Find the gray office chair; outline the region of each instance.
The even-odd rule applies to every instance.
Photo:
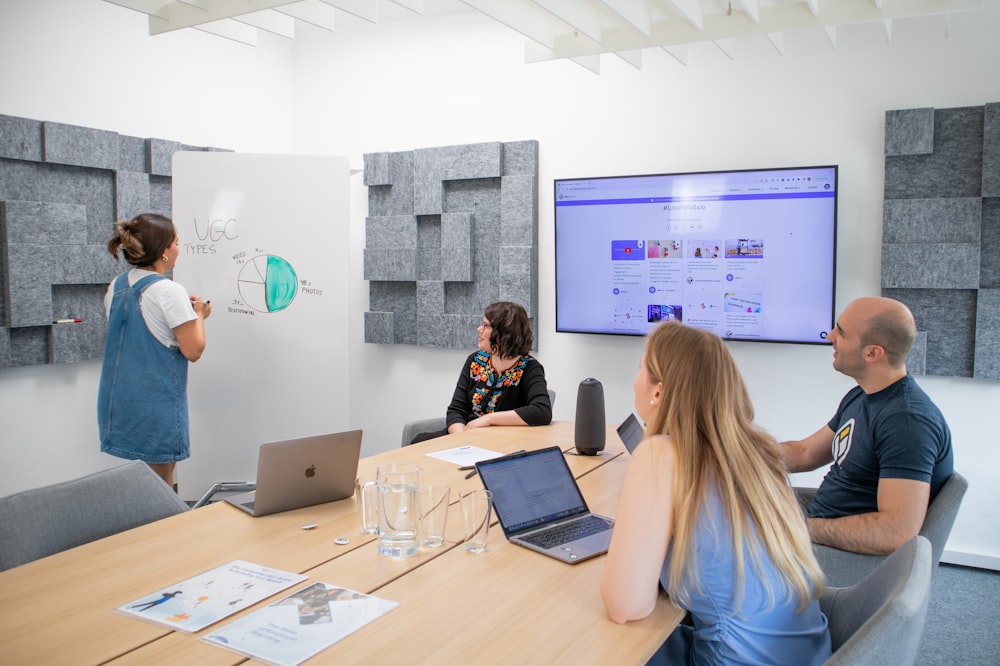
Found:
[[[442,416],[433,418],[412,421],[405,423],[402,431],[401,442],[401,446],[408,446],[416,435],[426,432],[433,432],[446,429],[446,418]],[[550,403],[554,409],[556,393],[552,388],[547,389],[550,399]]]
[[[0,498],[0,570],[4,570],[141,525],[188,510],[187,504],[179,498],[155,472],[141,461],[131,461],[116,467],[91,474],[78,479],[25,491]]]
[[[956,471],[945,483],[928,507],[927,513],[919,534],[930,541],[932,552],[932,569],[938,565],[956,517],[968,487],[968,481]],[[830,585],[841,587],[854,584],[864,578],[884,560],[885,556],[868,555],[849,552],[826,546],[814,544],[813,549]],[[801,502],[807,503],[815,493],[815,489],[796,488],[796,492]]]
[[[844,588],[828,588],[820,598],[820,606],[828,618],[833,654],[825,663],[829,666],[841,665],[860,666],[884,666],[888,664],[914,664],[922,637],[930,595],[931,573],[931,544],[926,538],[917,535],[880,563],[874,571],[857,584]]]

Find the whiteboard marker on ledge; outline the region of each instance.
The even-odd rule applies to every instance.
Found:
[[[82,323],[82,318],[67,318],[63,319],[54,320],[53,324],[65,324],[78,323]]]

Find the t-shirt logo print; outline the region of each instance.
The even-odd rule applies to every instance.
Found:
[[[833,457],[835,464],[840,465],[844,462],[850,450],[855,423],[855,419],[852,418],[842,425],[833,439],[832,446]]]

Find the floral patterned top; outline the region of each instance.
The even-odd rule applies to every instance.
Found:
[[[510,368],[503,372],[497,372],[493,367],[490,353],[479,350],[469,356],[463,367],[447,416],[447,424],[466,423],[485,414],[513,409],[529,425],[544,425],[551,422],[551,407],[544,375],[544,369],[538,361],[530,356],[523,356]]]

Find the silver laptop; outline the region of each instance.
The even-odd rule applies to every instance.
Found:
[[[259,451],[256,490],[227,498],[225,501],[254,516],[261,516],[342,499],[353,496],[362,440],[362,430],[349,431],[261,444]]]
[[[476,468],[485,487],[493,493],[494,508],[505,535],[509,541],[569,563],[577,563],[607,552],[614,523],[612,519],[591,513],[559,447],[553,446],[509,455],[476,463]]]
[[[645,437],[644,429],[634,414],[631,412],[624,422],[618,426],[617,432],[629,453],[631,454],[638,445]]]

